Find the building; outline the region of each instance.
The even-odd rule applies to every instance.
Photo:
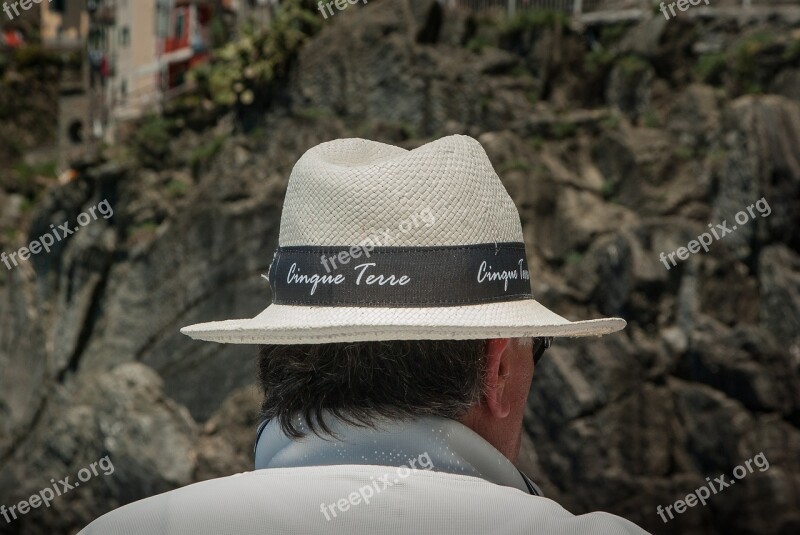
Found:
[[[46,2],[44,1],[39,4],[39,19],[41,40],[44,47],[82,50],[86,43],[90,23],[86,0],[54,0]]]
[[[66,70],[62,85],[60,108],[63,112],[59,129],[65,134],[59,138],[65,153],[75,146],[100,138],[112,141],[117,123],[138,118],[145,114],[159,112],[165,100],[183,91],[186,72],[209,59],[215,40],[220,43],[241,20],[257,26],[268,25],[277,0],[41,0],[35,11],[35,23],[44,46],[61,52],[77,68]],[[16,27],[8,25],[0,36],[6,47],[18,46],[19,32]]]
[[[107,111],[106,121],[121,116],[136,116],[139,107],[151,100],[158,91],[157,44],[156,0],[97,0],[97,4],[92,13],[92,28],[89,43],[89,54],[98,58],[102,63],[100,76],[102,80],[103,105]]]
[[[215,0],[97,0],[101,4],[103,16],[95,16],[96,45],[111,65],[106,92],[106,104],[110,112],[110,121],[134,119],[146,113],[158,110],[166,93],[181,86],[187,70],[208,59],[211,48],[211,27],[216,4]]]
[[[163,54],[159,59],[165,71],[165,89],[172,89],[183,85],[185,76],[188,70],[207,60],[212,47],[211,28],[215,6],[212,0],[174,0],[169,17],[167,32],[162,38],[163,48]]]
[[[93,0],[53,0],[39,3],[37,15],[41,45],[45,48],[60,54],[64,62],[59,85],[57,148],[57,162],[60,172],[65,169],[68,161],[83,150],[87,141],[91,141],[92,107],[91,95],[87,92],[89,72],[85,56],[85,51],[90,29],[90,19],[87,7]]]

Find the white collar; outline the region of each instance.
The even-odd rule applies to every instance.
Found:
[[[297,427],[308,434],[301,439],[292,439],[284,434],[276,422],[267,422],[260,427],[255,450],[256,469],[354,464],[355,465],[408,466],[409,461],[426,454],[434,471],[473,476],[500,485],[519,489],[527,493],[542,496],[541,490],[494,447],[469,428],[456,421],[444,418],[430,417],[407,421],[380,420],[376,429],[351,425],[329,415],[324,419],[336,436],[322,438],[311,432],[301,423]]]

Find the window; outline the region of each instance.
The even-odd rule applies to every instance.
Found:
[[[130,43],[130,32],[128,27],[126,25],[120,29],[119,38],[119,42],[120,46],[127,47]]]
[[[167,0],[158,0],[156,6],[156,11],[155,15],[156,19],[155,26],[157,36],[166,38],[169,37],[170,19],[170,6]]]
[[[185,14],[182,10],[177,13],[175,24],[175,30],[174,37],[179,39],[184,36],[185,24]]]

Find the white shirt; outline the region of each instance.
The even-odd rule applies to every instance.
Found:
[[[353,426],[334,419],[327,420],[337,439],[309,434],[298,440],[286,436],[275,422],[260,427],[255,454],[258,471],[202,482],[128,505],[108,514],[91,524],[79,535],[207,535],[323,534],[419,534],[454,535],[473,534],[602,535],[647,533],[628,521],[603,512],[574,516],[552,500],[539,496],[540,492],[511,462],[481,437],[458,422],[442,418],[422,418],[410,422],[383,421],[374,428]]]
[[[551,500],[469,476],[418,470],[401,477],[396,468],[366,465],[329,466],[268,469],[202,482],[134,503],[103,516],[82,531],[78,535],[172,535],[359,534],[481,534],[601,535],[646,533],[631,522],[607,513],[596,513],[574,516]],[[368,496],[367,488],[376,489],[366,504],[361,496]]]

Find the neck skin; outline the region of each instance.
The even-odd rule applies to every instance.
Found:
[[[325,418],[337,438],[328,436],[320,437],[302,427],[308,433],[302,439],[294,440],[284,434],[275,421],[262,425],[255,452],[256,469],[343,465],[400,466],[477,477],[495,484],[516,488],[530,494],[541,495],[541,491],[516,469],[508,459],[477,434],[459,422],[443,418],[431,417],[408,421],[378,421],[375,428],[354,426],[330,416]]]

